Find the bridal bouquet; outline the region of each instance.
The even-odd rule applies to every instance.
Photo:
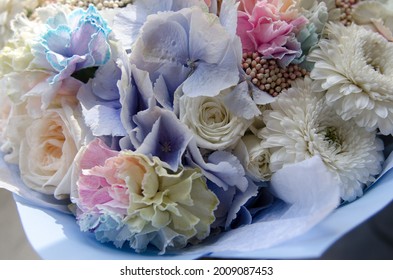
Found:
[[[17,178],[2,179],[2,186],[51,206],[66,205],[74,215],[81,232],[92,232],[99,241],[113,243],[116,247],[129,246],[139,253],[153,247],[161,253],[211,242],[226,235],[227,249],[251,250],[273,245],[304,232],[322,220],[341,204],[358,200],[382,173],[393,128],[393,1],[323,0],[135,0],[83,1],[5,0],[0,3],[1,42],[0,61],[0,139],[5,169],[13,171]]]

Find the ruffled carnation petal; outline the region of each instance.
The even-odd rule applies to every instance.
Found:
[[[77,9],[70,14],[66,16],[63,11],[59,11],[56,15],[48,20],[48,28],[42,36],[41,41],[34,46],[35,58],[36,63],[43,65],[47,64],[48,69],[56,73],[50,82],[57,82],[69,77],[76,71],[86,68],[103,65],[110,59],[110,47],[107,41],[108,35],[111,31],[104,20],[92,4],[87,10]]]
[[[273,58],[278,60],[279,64],[285,67],[292,63],[301,63],[298,60],[302,55],[301,45],[296,38],[297,33],[308,23],[308,20],[298,12],[293,1],[278,1],[262,0],[245,3],[241,2],[240,10],[238,12],[238,19],[239,23],[237,29],[237,33],[242,42],[243,48],[243,52],[253,52],[258,51],[263,57],[268,59]]]
[[[218,199],[207,187],[202,174],[196,169],[180,169],[176,173],[170,172],[163,167],[161,161],[157,158],[150,159],[144,155],[130,151],[112,152],[99,140],[95,140],[88,145],[86,152],[81,157],[82,162],[95,163],[89,158],[101,150],[109,155],[113,152],[114,156],[108,157],[102,165],[94,166],[88,169],[82,169],[78,182],[78,196],[73,198],[78,207],[78,223],[83,231],[93,231],[97,239],[106,242],[112,242],[117,246],[121,246],[126,242],[138,252],[144,251],[150,243],[155,246],[163,253],[169,249],[176,249],[186,246],[188,242],[193,242],[202,240],[210,234],[210,226],[215,220],[213,212],[218,204]]]

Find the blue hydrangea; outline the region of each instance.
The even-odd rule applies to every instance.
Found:
[[[168,92],[168,97],[171,99],[179,88],[189,97],[206,96],[216,96],[223,90],[236,85],[239,81],[239,67],[241,63],[241,44],[239,38],[231,35],[214,15],[207,14],[197,7],[186,8],[176,12],[164,12],[154,15],[150,15],[145,23],[130,55],[130,60],[137,68],[148,71],[153,82],[162,81],[159,89]],[[162,103],[172,103],[167,100]]]
[[[245,170],[236,156],[227,151],[216,151],[208,155],[202,156],[201,151],[197,148],[195,140],[191,140],[188,146],[185,158],[186,166],[196,167],[201,169],[201,171],[206,178],[210,190],[212,190],[218,198],[220,202],[215,212],[216,220],[212,226],[215,227],[221,227],[228,229],[235,223],[242,225],[250,223],[251,219],[251,213],[244,205],[254,197],[258,196],[259,187],[246,174]]]
[[[113,28],[117,38],[121,41],[125,49],[130,49],[137,39],[140,34],[141,29],[149,15],[155,14],[166,11],[178,11],[182,9],[197,6],[207,11],[208,9],[204,0],[134,0],[133,5],[129,5],[118,12],[114,19],[114,26]]]
[[[164,166],[175,172],[181,166],[183,154],[192,138],[192,134],[184,124],[179,121],[173,112],[167,110],[163,110],[156,106],[137,115],[134,119],[139,123],[138,130],[143,131],[146,136],[143,137],[143,141],[136,151],[144,154],[158,157],[164,162]]]
[[[99,67],[95,73],[95,77],[91,79],[79,89],[77,96],[80,102],[84,119],[86,124],[91,130],[93,135],[99,137],[103,136],[118,137],[126,136],[126,132],[121,122],[120,117],[121,107],[119,90],[117,86],[117,82],[120,78],[121,73],[119,68],[116,66],[115,61],[112,59],[103,66]]]

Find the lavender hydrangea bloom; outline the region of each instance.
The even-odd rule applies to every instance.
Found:
[[[125,8],[121,9],[114,19],[114,29],[116,36],[122,43],[125,49],[130,49],[135,42],[145,21],[149,15],[165,11],[177,11],[187,7],[198,6],[207,10],[206,4],[204,0],[135,0],[132,5],[130,5]]]
[[[243,191],[235,187],[231,187],[226,191],[216,185],[210,181],[209,184],[209,189],[213,191],[219,199],[220,203],[215,213],[216,219],[215,223],[212,225],[215,227],[222,227],[227,230],[227,229],[237,227],[251,223],[252,219],[252,214],[246,206],[248,202],[258,195],[259,187],[251,180],[247,177],[248,183],[248,187]]]
[[[239,80],[239,66],[241,62],[241,44],[239,38],[230,35],[214,15],[204,13],[199,7],[185,8],[177,12],[165,12],[149,16],[142,28],[141,34],[136,42],[130,57],[131,61],[138,68],[149,72],[153,82],[162,77],[166,84],[168,91],[172,96],[181,84],[184,94],[190,97],[205,96],[216,96],[223,90],[237,84]]]
[[[214,192],[219,199],[220,203],[217,210],[215,212],[216,220],[213,227],[223,227],[227,229],[231,226],[232,222],[238,217],[238,212],[242,210],[245,204],[253,197],[257,196],[259,187],[251,180],[247,177],[244,169],[237,157],[226,151],[216,151],[209,155],[206,159],[202,156],[201,152],[197,147],[195,140],[191,140],[187,148],[186,159],[186,164],[192,167],[196,167],[200,168],[207,179],[209,188]],[[247,223],[246,221],[240,221],[241,225]]]
[[[231,112],[235,115],[243,118],[249,120],[261,114],[261,112],[257,105],[262,102],[266,104],[272,102],[271,96],[267,94],[260,93],[262,97],[262,101],[260,100],[253,99],[254,96],[251,94],[247,81],[242,81],[244,82],[239,83],[235,88],[226,95],[225,95],[223,99],[225,104]],[[257,89],[252,88],[253,92],[257,92]]]
[[[219,18],[222,25],[228,32],[234,36],[236,35],[237,23],[237,17],[239,2],[235,0],[225,0],[227,1],[222,1],[220,8],[219,14]],[[210,6],[209,11],[212,13],[217,14],[218,6],[217,0],[212,0],[210,4]]]
[[[39,42],[35,47],[34,51],[36,56],[35,63],[44,67],[56,73],[50,82],[55,82],[60,81],[69,77],[76,71],[86,68],[103,65],[110,59],[110,47],[107,41],[108,36],[111,31],[104,19],[101,17],[94,6],[91,4],[87,10],[77,9],[68,15],[61,12],[56,16],[47,21],[48,29]]]
[[[82,107],[82,112],[86,124],[91,130],[94,136],[106,136],[119,137],[127,135],[120,118],[121,111],[121,107],[119,90],[117,86],[117,82],[120,78],[121,74],[120,70],[116,65],[114,60],[111,60],[96,71],[94,79],[92,79],[86,84],[81,87],[77,96]]]
[[[146,118],[153,116],[153,118],[159,117],[154,122],[150,121],[147,123],[154,124],[150,127],[143,127],[142,129],[149,132],[144,139],[140,147],[136,151],[140,153],[159,157],[172,171],[176,171],[179,167],[181,165],[182,157],[187,147],[193,136],[186,126],[179,121],[173,112],[172,112],[156,107],[146,112]],[[153,110],[158,113],[152,113]]]
[[[146,114],[146,110],[155,106],[156,102],[154,95],[153,86],[150,80],[149,75],[146,71],[140,70],[129,63],[127,56],[119,56],[117,63],[121,70],[121,77],[117,84],[119,89],[120,97],[120,102],[122,107],[121,112],[121,120],[128,135],[127,139],[122,139],[122,149],[130,149],[134,150],[140,146],[149,131],[145,132],[140,128],[147,125],[143,123],[146,122],[153,117],[149,115],[147,119],[142,116]],[[138,124],[137,115],[142,115],[141,119]]]
[[[245,177],[245,171],[239,160],[231,153],[224,151],[218,151],[214,152],[208,156],[207,160],[205,160],[197,146],[195,139],[193,139],[189,144],[186,156],[186,161],[189,166],[201,168],[203,173],[207,179],[211,181],[219,187],[227,191],[230,187],[235,186],[244,192],[247,188],[248,183]]]
[[[155,93],[148,73],[135,67],[135,65],[130,64],[126,56],[119,58],[117,62],[121,70],[121,77],[117,84],[120,91],[121,115],[121,120],[127,133],[127,137],[123,138],[120,143],[121,149],[131,149],[144,154],[158,157],[163,161],[167,168],[176,171],[181,163],[182,156],[188,144],[192,137],[191,133],[186,126],[179,121],[174,113],[170,110],[161,109],[157,104]]]
[[[258,186],[258,191],[257,195],[252,197],[243,205],[241,205],[239,210],[236,214],[236,218],[232,220],[230,224],[228,225],[226,229],[233,229],[247,225],[257,221],[263,217],[266,212],[263,210],[265,210],[273,205],[273,203],[281,203],[275,201],[273,196],[270,192],[266,186]]]

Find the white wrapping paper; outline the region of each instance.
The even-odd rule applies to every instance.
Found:
[[[155,259],[159,258],[192,259],[207,256],[226,258],[309,258],[317,257],[336,240],[341,236],[388,204],[393,199],[393,184],[390,179],[393,175],[389,173],[383,179],[379,181],[361,198],[347,205],[339,206],[339,187],[326,169],[319,157],[315,157],[303,162],[286,167],[275,174],[272,179],[272,191],[285,202],[275,204],[257,221],[252,224],[223,233],[208,239],[200,245],[190,247],[180,251],[160,256],[154,250],[141,254],[136,254],[130,249],[117,249],[110,244],[102,244],[94,239],[93,235],[80,232],[73,216],[61,212],[65,210],[64,205],[57,205],[55,200],[50,200],[46,197],[32,196],[32,192],[25,188],[18,177],[18,170],[0,160],[0,186],[14,192],[22,222],[28,237],[33,246],[44,259]],[[393,165],[391,156],[385,163],[384,175]]]

